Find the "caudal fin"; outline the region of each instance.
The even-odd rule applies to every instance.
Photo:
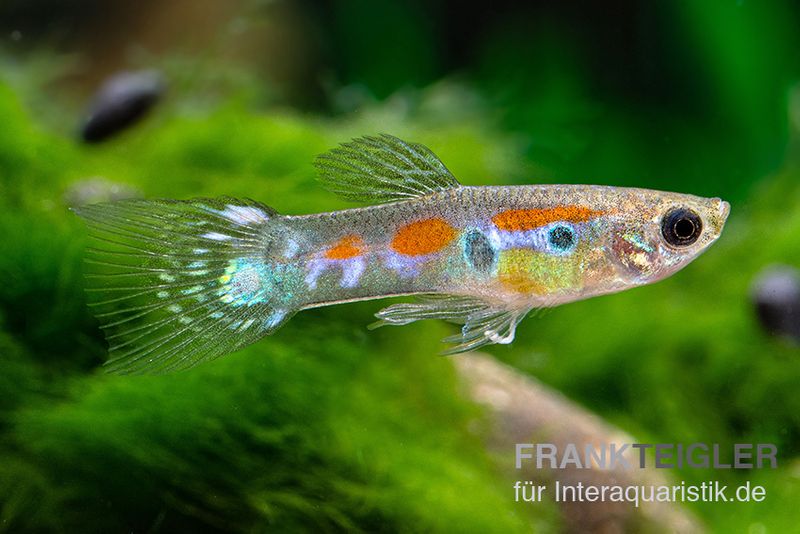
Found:
[[[74,210],[88,222],[93,245],[87,252],[87,289],[90,305],[101,323],[110,346],[109,371],[122,373],[162,372],[187,368],[241,348],[274,331],[297,310],[292,303],[293,288],[302,278],[286,254],[287,243],[292,241],[281,217],[268,207],[254,201],[223,198],[185,201],[157,200],[128,200],[82,207]]]

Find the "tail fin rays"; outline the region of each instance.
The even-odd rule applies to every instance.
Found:
[[[288,230],[273,209],[253,201],[224,198],[186,201],[154,200],[130,200],[82,207],[75,210],[88,224],[93,245],[87,252],[87,264],[91,270],[86,276],[89,299],[111,345],[107,370],[122,373],[161,372],[187,368],[245,346],[276,330],[297,310],[292,301],[293,286],[301,277],[275,248],[285,245]]]

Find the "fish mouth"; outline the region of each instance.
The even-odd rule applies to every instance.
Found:
[[[713,229],[715,240],[721,234],[727,220],[731,208],[730,203],[719,198],[712,199],[716,202],[716,210],[714,210],[713,203],[709,212],[709,221]]]
[[[726,201],[718,199],[719,203],[719,216],[723,222],[726,220],[730,212],[730,204]]]

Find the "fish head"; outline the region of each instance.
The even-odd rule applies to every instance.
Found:
[[[609,220],[610,231],[606,232],[604,249],[615,268],[618,279],[625,285],[643,285],[666,278],[689,264],[719,238],[730,210],[730,205],[719,198],[705,198],[684,194],[645,190],[632,190],[621,198]]]

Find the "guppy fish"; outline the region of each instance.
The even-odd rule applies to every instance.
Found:
[[[443,340],[455,344],[447,353],[466,351],[491,343],[511,343],[517,324],[532,310],[623,290],[661,280],[687,265],[719,237],[729,212],[729,204],[719,199],[642,189],[584,185],[462,186],[435,155],[424,146],[386,135],[359,138],[318,157],[316,164],[323,186],[349,199],[378,202],[372,206],[311,215],[285,216],[256,201],[230,198],[188,200],[127,200],[78,208],[97,244],[86,257],[96,271],[86,275],[92,302],[110,343],[110,369],[122,373],[183,369],[233,351],[272,333],[301,309],[401,295],[418,295],[416,302],[391,305],[376,314],[380,324],[401,325],[424,319],[443,319],[464,325],[459,334]]]

